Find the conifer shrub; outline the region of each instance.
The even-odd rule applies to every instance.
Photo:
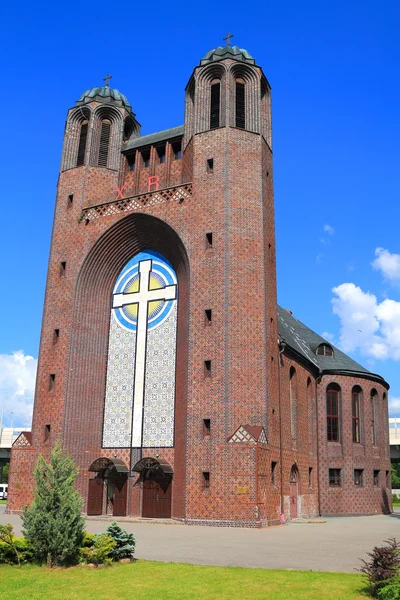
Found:
[[[90,546],[81,548],[80,553],[83,560],[89,564],[93,564],[97,566],[100,564],[110,564],[112,561],[112,552],[116,545],[116,543],[110,535],[104,534],[94,535],[94,543]]]
[[[133,534],[129,533],[123,529],[114,521],[106,530],[107,535],[111,536],[116,543],[114,548],[111,553],[111,556],[113,560],[117,561],[121,559],[128,558],[132,560],[135,550],[135,546],[136,542]]]
[[[366,575],[368,582],[371,595],[378,598],[387,598],[378,595],[381,589],[392,583],[392,580],[400,575],[400,545],[395,538],[390,538],[384,542],[387,546],[375,546],[372,551],[367,555],[371,558],[366,561],[362,559],[363,567],[359,570]]]
[[[72,458],[62,450],[61,445],[57,442],[51,454],[49,464],[41,455],[38,459],[34,470],[35,488],[34,500],[29,508],[24,507],[22,518],[24,535],[28,544],[32,548],[35,559],[41,563],[46,562],[48,566],[76,564],[78,562],[84,535],[84,521],[81,515],[82,499],[73,486],[79,472]]]

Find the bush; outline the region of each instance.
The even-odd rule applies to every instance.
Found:
[[[82,544],[82,548],[88,548],[93,546],[95,542],[96,534],[93,534],[85,531],[84,534]]]
[[[362,560],[363,566],[360,571],[366,575],[369,584],[371,595],[378,598],[378,592],[384,587],[391,584],[391,580],[397,575],[400,567],[400,545],[394,537],[384,542],[387,546],[375,546],[371,553],[367,553],[371,560],[366,561]]]
[[[400,495],[396,494],[392,494],[392,502],[395,503],[400,503]]]
[[[91,563],[97,566],[100,564],[108,564],[112,562],[111,554],[116,544],[116,543],[111,536],[104,534],[94,535],[94,544],[91,546],[81,548],[81,556],[87,563]]]
[[[82,500],[80,496],[74,489],[74,483],[78,473],[77,467],[70,456],[62,451],[60,444],[56,443],[48,464],[42,456],[39,457],[34,470],[35,484],[35,495],[34,500],[30,508],[24,508],[22,519],[24,527],[23,531],[28,543],[32,548],[37,562],[47,562],[47,566],[73,564],[78,562],[80,548],[82,544],[84,521],[81,516]]]
[[[20,564],[32,563],[34,560],[34,554],[32,549],[27,542],[24,537],[14,537],[13,540],[16,549],[20,560]],[[10,545],[0,541],[0,564],[7,564],[14,565],[18,564],[18,560],[17,555],[15,551]]]
[[[380,600],[400,600],[400,575],[390,580],[379,589],[377,593],[377,598]]]
[[[111,553],[112,559],[117,561],[121,559],[126,558],[132,559],[135,551],[135,540],[134,536],[123,529],[114,521],[106,530],[106,534],[112,537],[116,544],[114,548]]]

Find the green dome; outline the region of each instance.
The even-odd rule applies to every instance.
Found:
[[[101,87],[95,87],[84,92],[76,103],[77,106],[81,106],[90,102],[94,101],[101,102],[107,104],[111,104],[124,107],[129,111],[131,111],[131,106],[126,96],[121,93],[116,89],[105,86]]]
[[[218,61],[229,58],[249,64],[255,65],[256,64],[255,60],[248,51],[237,46],[218,46],[217,48],[209,51],[200,61],[200,65],[205,65],[209,63]]]

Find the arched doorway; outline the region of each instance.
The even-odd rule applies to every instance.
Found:
[[[290,518],[293,519],[298,517],[298,491],[299,475],[297,466],[293,465],[291,469],[290,478]]]
[[[93,472],[97,474],[93,479],[89,479],[89,487],[87,513],[90,516],[108,514],[115,516],[126,516],[127,512],[127,491],[128,469],[124,462],[120,459],[98,458],[89,468],[89,472]]]
[[[143,491],[142,496],[142,517],[153,518],[171,518],[172,494],[172,484],[173,470],[171,466],[166,460],[149,457],[145,457],[138,461],[135,465],[132,470],[139,474],[136,484],[140,485]]]

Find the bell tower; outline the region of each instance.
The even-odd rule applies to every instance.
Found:
[[[198,246],[195,264],[190,266],[202,288],[192,295],[192,311],[199,314],[206,309],[212,310],[212,326],[198,333],[192,359],[210,366],[211,374],[196,378],[191,385],[192,398],[188,406],[188,423],[210,422],[211,437],[205,436],[198,449],[195,438],[188,436],[188,455],[200,453],[203,473],[211,481],[206,501],[216,506],[221,519],[229,523],[233,511],[237,520],[252,524],[270,519],[265,513],[265,502],[260,499],[268,492],[257,488],[257,481],[263,481],[262,471],[271,459],[264,446],[259,450],[246,448],[237,441],[245,437],[246,425],[267,438],[271,447],[279,447],[278,365],[277,344],[275,239],[272,173],[271,90],[264,73],[247,50],[228,45],[209,51],[194,70],[186,87],[184,148],[186,156],[192,156],[193,192],[197,210],[201,211],[201,228],[207,250]],[[187,519],[197,522],[205,500],[204,493],[195,491],[187,497]],[[188,469],[188,488],[198,490],[199,472]],[[243,465],[240,481],[249,482],[242,486],[231,475],[237,471],[238,464]],[[226,507],[217,495],[222,488],[229,497]]]

